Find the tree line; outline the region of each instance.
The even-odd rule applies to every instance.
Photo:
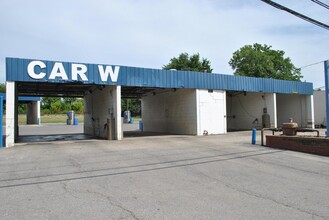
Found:
[[[75,113],[79,114],[83,114],[84,110],[84,99],[82,98],[70,98],[46,97],[42,97],[41,102],[41,113],[46,114],[62,114],[72,110],[76,112]]]
[[[290,57],[285,57],[285,52],[281,50],[275,50],[269,45],[256,43],[252,45],[246,45],[234,52],[232,58],[230,59],[229,64],[234,71],[234,75],[241,76],[256,77],[278,79],[283,80],[300,81],[303,77],[301,74],[301,69],[296,67],[291,61]],[[168,64],[163,66],[163,69],[172,69],[190,71],[205,72],[212,73],[211,63],[208,59],[204,58],[201,59],[199,54],[194,54],[190,56],[188,53],[182,53],[177,57],[173,57]]]
[[[79,114],[83,114],[84,112],[84,102],[83,98],[70,98],[50,97],[41,97],[41,103],[40,110],[41,114],[65,114],[69,111],[73,110],[75,113]],[[23,114],[27,113],[27,104],[25,103],[19,103],[18,108],[18,112],[19,114]]]

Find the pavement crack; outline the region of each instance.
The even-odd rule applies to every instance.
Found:
[[[87,192],[92,194],[100,196],[104,198],[113,206],[119,208],[123,211],[127,213],[135,220],[140,220],[140,218],[138,218],[134,212],[124,207],[124,206],[117,202],[114,202],[111,197],[102,193],[94,191],[92,191],[88,189]]]
[[[79,168],[81,171],[82,166],[81,165],[78,161],[73,158],[70,158],[69,160],[72,165],[73,166]]]
[[[69,189],[67,183],[65,182],[61,182],[62,186],[62,188],[64,191],[64,195],[67,194],[72,197],[77,199],[81,199],[81,198],[75,195],[74,195],[73,191]]]

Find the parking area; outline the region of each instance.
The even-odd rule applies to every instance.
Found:
[[[329,158],[301,153],[267,148],[250,144],[251,132],[233,132],[226,135],[200,136],[169,135],[165,136],[132,137],[119,141],[94,140],[96,139],[30,143],[22,143],[12,148],[4,148],[0,150],[0,219],[7,219],[329,219]]]

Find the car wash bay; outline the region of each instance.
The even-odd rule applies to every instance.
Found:
[[[21,97],[28,95],[32,96],[53,97],[75,97],[84,98],[84,94],[99,89],[103,89],[94,85],[62,83],[48,83],[40,82],[42,83],[24,82],[7,82],[7,98],[14,100],[14,103],[17,103],[17,96]],[[19,131],[17,109],[17,105],[14,106],[16,107],[11,110],[7,108],[7,113],[6,117],[7,125],[7,129],[10,125],[14,124],[12,133],[7,133],[6,139],[15,137],[14,138],[14,141],[23,142],[27,141],[30,142],[40,141],[59,140],[66,140],[71,139],[76,140],[89,138],[93,134],[77,132],[73,134],[72,131],[78,131],[74,126],[58,126],[52,125],[45,126],[43,125],[38,128],[34,126],[29,129],[25,125],[25,130],[28,129],[28,135],[32,137],[22,136]],[[10,93],[10,89],[14,90]],[[31,133],[32,130],[35,133]]]
[[[255,92],[227,91],[227,117],[228,131],[242,130],[246,130],[254,128],[259,129],[264,128],[274,128],[281,127],[284,122],[288,122],[291,117],[300,127],[307,128],[314,128],[314,120],[313,95],[286,94]]]
[[[312,114],[313,102],[312,97],[313,89],[311,83],[306,83],[215,74],[211,74],[186,71],[162,70],[99,64],[87,64],[27,59],[6,58],[7,94],[6,137],[6,146],[13,146],[18,136],[17,121],[17,97],[23,95],[36,96],[83,97],[85,101],[84,124],[84,134],[95,137],[105,138],[109,135],[104,126],[110,122],[112,131],[112,138],[116,140],[122,140],[121,105],[121,99],[125,97],[140,97],[142,104],[143,131],[173,134],[205,135],[210,134],[224,134],[229,130],[249,129],[256,120],[259,124],[265,107],[271,119],[270,126],[275,126],[286,118],[293,117],[307,125],[311,125],[313,121]]]
[[[157,133],[158,134],[178,134],[201,135],[205,132],[212,134],[226,133],[226,122],[224,117],[225,111],[225,92],[221,91],[214,91],[191,89],[177,89],[141,87],[113,86],[104,86],[85,93],[85,116],[84,133],[93,136],[104,138],[108,137],[107,131],[103,126],[110,120],[113,126],[111,130],[115,130],[112,135],[117,141],[123,139],[121,118],[121,98],[133,97],[141,99],[141,110],[143,125],[143,134]],[[210,114],[214,115],[210,120],[207,116]],[[117,117],[120,121],[116,122]],[[116,112],[120,112],[117,116]]]

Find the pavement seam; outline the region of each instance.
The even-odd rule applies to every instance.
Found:
[[[166,166],[146,168],[142,169],[124,171],[120,172],[113,173],[97,174],[87,176],[73,177],[61,179],[49,180],[38,181],[27,183],[20,183],[0,186],[0,189],[3,188],[15,187],[31,185],[53,183],[65,181],[69,181],[86,179],[104,177],[121,175],[146,172],[158,170],[171,169],[175,168],[191,166],[205,164],[209,163],[213,163],[231,160],[244,158],[249,157],[266,155],[280,152],[282,151],[266,151],[268,152],[259,153],[244,155],[240,155],[235,157],[223,158],[213,160],[209,160],[196,162],[185,163],[181,164],[173,163],[166,163],[170,164]],[[141,165],[141,167],[145,166],[146,165]]]
[[[173,160],[166,160],[158,162],[149,163],[133,165],[118,167],[109,167],[100,169],[82,170],[81,170],[77,172],[70,172],[54,174],[43,175],[27,177],[22,178],[0,179],[0,182],[16,181],[21,180],[33,179],[51,177],[70,175],[76,174],[89,173],[104,171],[113,170],[124,169],[140,167],[144,167],[158,165],[169,164],[173,164],[185,161],[193,161],[207,159],[220,157],[224,157],[234,155],[241,155],[245,154],[248,156],[249,153],[255,153],[262,152],[258,150],[256,151],[249,151],[239,152],[229,153],[217,155],[206,156],[181,159]],[[71,164],[76,167],[81,168],[81,166],[77,161],[76,163],[72,160],[70,160]],[[280,151],[265,151],[265,153],[268,152],[282,152]],[[157,156],[157,158],[164,158],[164,156]],[[151,156],[155,157],[154,155]]]

